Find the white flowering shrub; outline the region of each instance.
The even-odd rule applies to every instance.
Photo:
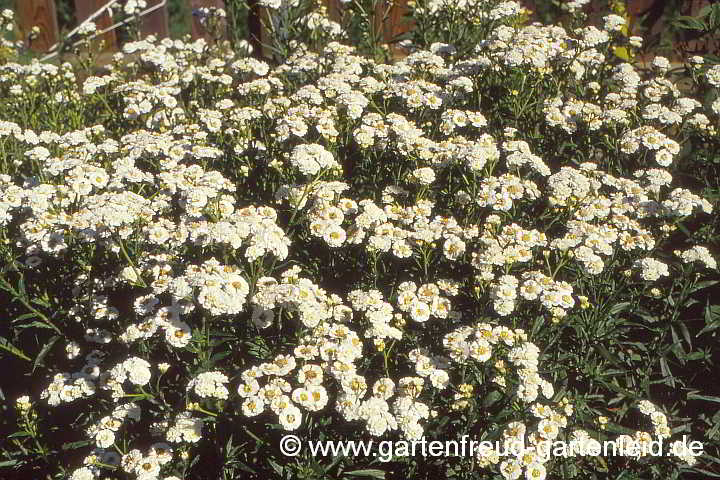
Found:
[[[419,25],[407,46],[411,54],[392,63],[379,63],[362,21],[332,22],[303,2],[265,2],[277,24],[303,20],[302,28],[321,31],[306,44],[288,28],[277,65],[197,40],[131,41],[101,76],[50,63],[0,64],[0,299],[4,321],[0,345],[5,363],[2,478],[136,479],[301,478],[621,478],[654,479],[717,474],[717,329],[720,319],[717,289],[720,67],[695,62],[678,72],[663,58],[644,69],[613,56],[613,47],[626,44],[615,15],[598,27],[529,24],[517,2],[417,2],[412,12]],[[312,456],[309,441],[457,441],[463,437],[498,443],[506,454],[484,447],[466,456]],[[629,456],[599,456],[586,453],[609,439],[632,450]],[[280,439],[291,432],[306,446],[293,458],[280,451]],[[692,440],[704,443],[704,453],[696,457],[683,447]],[[648,452],[647,446],[662,441],[662,457]],[[548,451],[554,441],[565,441],[570,449]],[[345,21],[363,4],[346,4]],[[448,30],[468,20],[466,31]]]

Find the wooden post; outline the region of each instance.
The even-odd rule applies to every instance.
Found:
[[[150,35],[155,35],[158,40],[169,37],[169,17],[167,8],[167,4],[157,10],[143,16],[141,29],[143,37]],[[150,8],[163,2],[161,0],[147,0],[147,8]]]
[[[375,25],[382,34],[382,41],[388,44],[393,58],[404,57],[407,53],[403,49],[397,46],[397,39],[401,35],[413,29],[413,22],[405,16],[410,12],[407,0],[381,0],[377,2],[375,12],[376,18]]]
[[[328,16],[331,20],[336,22],[340,22],[342,15],[342,6],[340,0],[323,0],[327,10]]]
[[[88,18],[99,10],[103,6],[108,2],[105,0],[75,0],[76,16],[78,24]],[[115,50],[117,46],[116,36],[115,31],[111,31],[104,34],[101,38],[104,42],[104,50]],[[112,25],[112,17],[106,12],[94,19],[96,25],[98,30],[106,29]]]
[[[21,33],[24,44],[32,50],[44,52],[48,50],[59,41],[59,33],[56,9],[54,0],[16,0],[16,10]],[[41,30],[34,40],[29,39],[32,30],[36,25]]]
[[[627,0],[628,13],[633,16],[639,16],[644,14],[653,7],[653,5],[657,3],[657,0]]]
[[[262,21],[267,22],[267,13],[265,8],[260,6],[257,0],[246,0],[248,7],[248,41],[253,48],[253,56],[262,60],[269,53],[267,48],[263,48],[263,44],[269,43],[268,33]]]
[[[204,7],[215,7],[225,10],[225,5],[224,0],[189,0],[190,10],[192,12],[191,29],[193,41],[199,38],[203,38],[208,42],[212,40],[209,34],[203,26],[201,22],[201,17],[195,13],[195,10]],[[222,36],[226,39],[227,35],[226,31],[227,27],[226,22],[223,22],[224,30],[223,28],[224,35]]]

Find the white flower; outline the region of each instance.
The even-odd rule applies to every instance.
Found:
[[[604,26],[605,30],[614,32],[621,31],[625,24],[625,19],[618,15],[612,14],[604,17]]]
[[[24,396],[18,397],[16,400],[16,405],[18,409],[24,412],[27,411],[31,408],[30,397],[26,395]]]
[[[658,56],[653,59],[652,66],[658,70],[662,72],[664,72],[668,70],[670,66],[670,62],[667,58],[660,56]]]
[[[69,342],[66,346],[66,351],[68,360],[69,359],[73,359],[78,357],[81,351],[80,345],[76,342]]]
[[[311,176],[315,175],[323,169],[330,168],[340,168],[339,164],[334,159],[332,153],[326,150],[322,145],[316,144],[302,144],[295,147],[292,152],[290,158],[290,163],[301,171],[304,175]]]
[[[213,371],[215,372],[205,372],[200,374],[189,383],[187,387],[188,390],[194,389],[195,393],[204,398],[212,397],[220,399],[228,399],[228,391],[224,384],[229,382],[228,377],[219,372]]]
[[[323,240],[331,247],[340,247],[345,241],[347,237],[344,229],[337,225],[331,224],[325,231],[323,234]]]
[[[126,373],[129,381],[137,385],[145,385],[149,382],[151,378],[150,363],[142,359],[136,357],[132,357],[123,362],[122,366]]]
[[[643,42],[643,38],[638,36],[630,36],[628,39],[629,44],[633,47],[637,48],[641,47]]]
[[[662,276],[669,276],[668,266],[661,262],[651,258],[644,258],[636,262],[635,266],[640,268],[641,272],[640,273],[642,279],[648,281],[656,281]]]
[[[108,429],[102,429],[97,433],[95,437],[96,445],[100,448],[107,448],[113,445],[115,441],[115,435],[113,431]]]
[[[157,458],[151,457],[145,457],[138,461],[135,468],[135,472],[138,476],[139,479],[152,478],[157,478],[160,472],[160,465]]]
[[[534,462],[529,465],[526,468],[525,478],[528,480],[544,480],[546,477],[546,469],[542,463]]]
[[[75,470],[70,477],[70,480],[94,480],[95,477],[92,471],[89,467],[82,467]]]
[[[649,415],[657,411],[657,409],[654,404],[647,400],[641,400],[638,405],[638,410],[639,408],[640,412],[646,415]]]
[[[372,391],[373,395],[384,400],[389,399],[394,393],[395,385],[393,381],[389,378],[381,378],[374,383]]]
[[[242,405],[242,411],[244,415],[250,417],[258,415],[263,412],[265,404],[264,400],[258,396],[253,396],[246,398]]]
[[[240,384],[237,389],[239,395],[244,398],[256,396],[260,388],[258,381],[254,379],[250,379],[249,381]]]
[[[419,183],[423,185],[428,185],[434,182],[436,178],[435,172],[432,168],[426,167],[425,167],[414,170],[412,173],[412,178]]]
[[[174,443],[185,441],[193,443],[199,441],[202,436],[202,431],[204,423],[202,419],[192,418],[190,412],[183,412],[177,416],[175,425],[168,430],[167,435],[167,440]]]
[[[429,305],[417,299],[414,299],[411,303],[409,313],[413,321],[421,323],[425,322],[429,319],[431,311]]]
[[[277,10],[282,4],[282,0],[262,0],[258,2],[260,6],[275,10]]]
[[[302,412],[295,405],[290,406],[282,411],[279,416],[279,421],[281,425],[284,429],[289,431],[297,429],[301,425],[302,417]]]

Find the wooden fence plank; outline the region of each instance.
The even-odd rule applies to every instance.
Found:
[[[48,50],[59,41],[59,33],[56,9],[54,0],[16,0],[15,5],[22,38],[26,46],[33,50],[44,52]],[[41,30],[35,39],[29,41],[29,37],[34,26],[38,26]]]
[[[143,17],[141,30],[143,36],[155,35],[157,39],[160,39],[169,37],[169,17],[167,7],[166,5],[144,16]],[[147,0],[147,8],[150,8],[163,2],[161,0]]]
[[[246,0],[248,8],[248,17],[247,21],[248,29],[248,41],[253,48],[253,55],[257,58],[262,58],[268,54],[267,48],[263,48],[263,43],[269,43],[268,33],[263,25],[263,18],[267,20],[267,13],[264,8],[259,5],[258,0]]]
[[[190,10],[192,12],[191,29],[193,41],[199,38],[203,38],[207,41],[212,41],[211,37],[202,24],[200,15],[195,13],[196,9],[204,7],[216,7],[225,10],[225,4],[224,0],[189,0]],[[224,25],[224,32],[227,27],[227,23],[223,21]],[[227,37],[226,31],[224,37]]]
[[[382,35],[382,42],[388,44],[393,58],[402,57],[408,53],[397,45],[398,37],[412,30],[413,26],[413,21],[405,16],[411,11],[408,5],[408,0],[385,0],[377,2],[375,14],[376,16],[376,27]]]
[[[324,0],[324,4],[328,12],[328,16],[331,20],[339,23],[342,17],[342,5],[340,0]]]
[[[656,0],[627,0],[628,13],[633,16],[639,16],[644,14],[650,10],[654,5],[659,2]]]
[[[95,13],[108,2],[105,0],[75,0],[76,16],[78,23],[80,23]],[[117,46],[117,43],[115,31],[109,31],[101,37],[105,44],[104,50],[115,50]],[[106,13],[103,14],[95,18],[94,22],[99,30],[106,29],[112,25],[112,18]]]

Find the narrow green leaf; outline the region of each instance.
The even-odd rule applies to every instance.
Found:
[[[707,281],[703,281],[696,284],[690,289],[688,293],[692,293],[702,289],[704,289],[717,284],[720,281],[714,280],[709,280]]]
[[[27,296],[26,292],[25,287],[24,277],[21,276],[18,283],[18,287],[17,292],[18,292],[20,297],[25,299]]]
[[[269,459],[267,461],[276,473],[281,476],[283,475],[283,467],[282,467],[275,462]]]
[[[677,16],[671,23],[673,26],[684,29],[689,30],[695,30],[702,31],[708,29],[704,22],[701,21],[696,18],[688,16]]]
[[[42,362],[45,357],[49,352],[54,344],[60,337],[59,335],[55,335],[45,344],[33,363],[33,373],[37,367],[42,364]]]
[[[46,300],[39,298],[35,298],[30,301],[33,303],[39,305],[46,308],[50,308],[50,303]]]
[[[665,357],[660,357],[660,363],[661,371],[666,380],[666,383],[670,386],[674,388],[675,384],[674,378],[671,373]]]
[[[690,400],[703,400],[718,403],[720,403],[720,397],[707,395],[700,395],[693,393],[688,393],[687,397],[689,401]]]
[[[24,354],[24,352],[17,347],[13,345],[10,341],[0,335],[0,349],[2,349],[17,356],[18,357],[23,359],[27,361],[32,361],[28,356]]]
[[[705,470],[698,468],[693,468],[693,471],[696,471],[702,473],[702,474],[708,476],[705,478],[720,478],[720,474],[715,473]]]
[[[622,311],[628,308],[631,304],[630,302],[620,302],[622,303],[615,304],[609,311],[609,315],[613,315]]]
[[[21,321],[26,319],[35,318],[39,315],[33,312],[29,312],[21,315],[12,320],[13,323]]]
[[[244,463],[239,461],[235,461],[234,465],[238,466],[241,470],[248,472],[248,473],[257,474],[257,472],[248,465]]]
[[[500,392],[496,391],[491,391],[482,401],[482,405],[486,408],[491,406],[501,399],[503,396]]]
[[[678,325],[683,337],[687,343],[690,348],[691,350],[692,348],[692,343],[689,331],[687,327],[684,323],[679,323],[679,325]]]
[[[375,469],[364,469],[362,470],[356,470],[348,472],[344,472],[343,475],[346,475],[362,477],[368,477],[380,479],[385,479],[385,472],[381,470]]]
[[[52,326],[46,323],[38,321],[35,321],[30,323],[16,326],[15,328],[22,329],[33,327],[50,329],[55,330]]]
[[[61,448],[64,450],[69,450],[84,447],[90,444],[90,441],[84,440],[86,441],[78,441],[74,442],[64,443]]]
[[[604,345],[600,344],[596,344],[595,347],[602,356],[607,360],[615,365],[621,364],[622,363],[620,359],[609,351],[607,349]]]

